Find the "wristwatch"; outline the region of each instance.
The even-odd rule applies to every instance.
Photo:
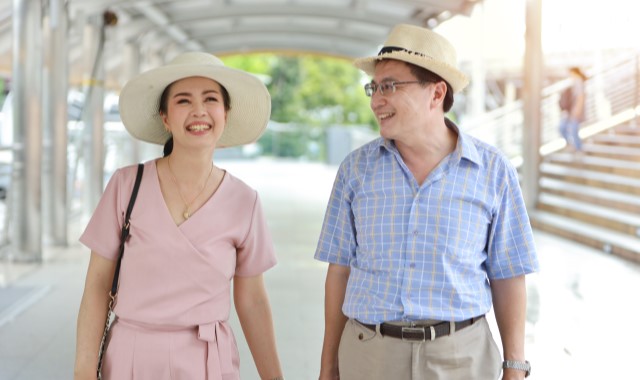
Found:
[[[526,372],[525,373],[525,377],[529,376],[531,372],[531,366],[529,362],[527,361],[520,361],[504,360],[502,368],[505,369],[514,369],[522,371]]]

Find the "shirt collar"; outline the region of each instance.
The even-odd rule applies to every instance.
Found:
[[[460,130],[456,124],[447,118],[445,118],[445,123],[447,127],[451,129],[458,135],[458,139],[456,147],[453,154],[457,156],[459,160],[463,159],[463,158],[480,166],[482,166],[482,163],[480,155],[474,143],[472,138],[468,135]]]

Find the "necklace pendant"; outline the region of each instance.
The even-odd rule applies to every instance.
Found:
[[[183,216],[185,220],[188,219],[189,219],[190,215],[189,211],[187,210],[185,210],[183,214]]]

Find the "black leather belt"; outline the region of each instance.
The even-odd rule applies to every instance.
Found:
[[[400,326],[386,323],[380,324],[380,331],[383,336],[387,336],[409,341],[418,341],[433,340],[440,337],[450,335],[451,331],[451,322],[443,322],[433,325]],[[459,322],[455,322],[455,331],[458,331],[470,326],[484,317],[484,315]],[[365,327],[374,331],[376,330],[376,325],[362,324]]]

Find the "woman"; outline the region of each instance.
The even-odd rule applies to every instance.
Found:
[[[254,142],[264,131],[270,115],[270,96],[264,85],[253,75],[226,67],[213,55],[197,52],[183,53],[165,66],[148,71],[129,81],[122,90],[119,103],[122,120],[128,131],[139,140],[165,145],[163,157],[144,163],[144,173],[130,223],[130,237],[127,241],[120,274],[120,282],[115,312],[118,316],[111,329],[102,369],[103,379],[190,379],[223,380],[240,378],[238,350],[228,322],[232,278],[235,307],[261,379],[282,379],[275,341],[270,308],[261,274],[276,263],[273,247],[256,192],[238,179],[213,164],[214,149]],[[80,241],[92,250],[78,320],[75,379],[95,379],[98,348],[104,325],[124,212],[129,201],[137,166],[129,166],[115,171]]]
[[[588,78],[579,67],[570,67],[569,72],[572,83],[571,87],[567,88],[561,97],[561,102],[560,106],[562,114],[561,121],[559,127],[560,133],[565,140],[570,151],[582,153],[582,142],[579,133],[580,126],[585,118],[585,102],[586,98],[585,91],[585,83]]]

